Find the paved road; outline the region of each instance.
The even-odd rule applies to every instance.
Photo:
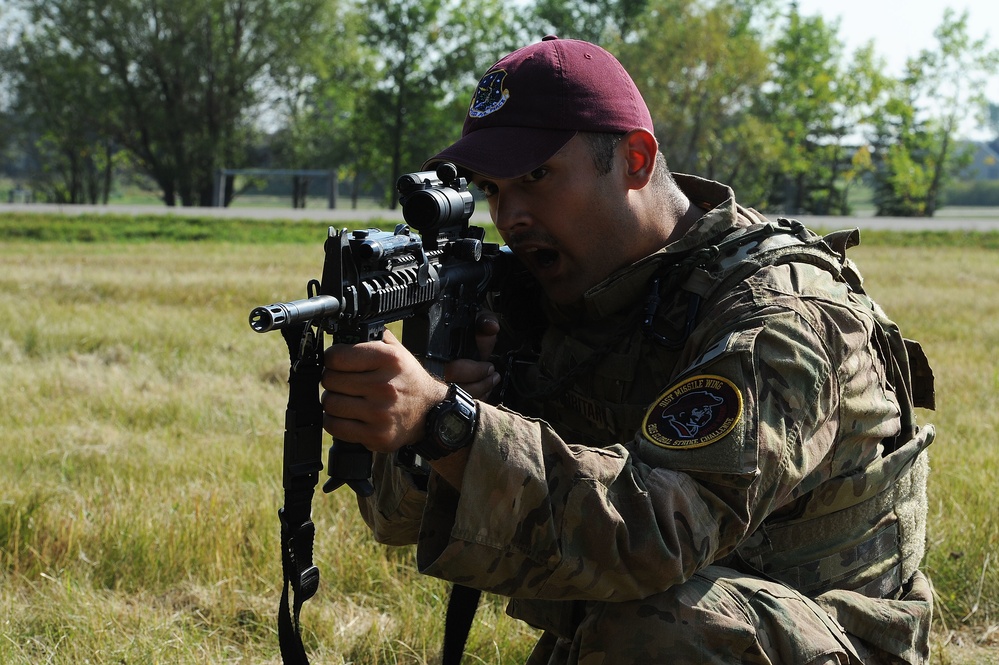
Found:
[[[183,216],[210,216],[267,219],[282,219],[324,221],[332,224],[377,218],[402,220],[400,210],[374,209],[334,209],[315,208],[307,209],[241,207],[229,208],[169,207],[156,205],[122,205],[104,206],[37,204],[0,204],[0,212],[59,213],[68,215],[89,214],[161,214]],[[942,211],[939,216],[932,218],[898,218],[863,216],[846,217],[798,216],[809,227],[820,229],[850,228],[917,231],[930,230],[999,231],[999,210],[992,208]],[[481,208],[473,214],[472,221],[481,224],[489,221],[488,215]]]

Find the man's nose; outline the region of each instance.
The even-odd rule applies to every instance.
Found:
[[[532,224],[533,219],[529,209],[523,197],[519,196],[514,188],[503,192],[499,192],[495,195],[493,213],[494,224],[499,232],[504,235],[522,230]]]

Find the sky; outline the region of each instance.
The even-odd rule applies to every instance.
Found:
[[[873,39],[876,52],[887,60],[889,74],[901,75],[906,58],[917,55],[922,48],[936,49],[937,43],[933,33],[942,22],[945,9],[950,8],[958,13],[967,10],[969,17],[969,34],[974,39],[986,37],[991,48],[999,48],[999,0],[798,0],[799,10],[803,15],[820,14],[830,20],[839,19],[839,38],[844,41],[848,54]],[[986,92],[990,102],[999,103],[999,75],[992,78]],[[974,129],[968,128],[967,133],[975,135]]]

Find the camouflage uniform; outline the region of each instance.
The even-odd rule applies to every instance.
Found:
[[[934,430],[914,424],[912,396],[927,390],[910,382],[931,376],[916,345],[902,343],[882,311],[864,295],[852,263],[843,256],[830,268],[797,247],[804,229],[775,235],[787,251],[764,252],[764,243],[725,244],[723,240],[763,229],[767,219],[736,204],[730,188],[679,174],[676,180],[692,201],[709,211],[684,238],[591,289],[579,307],[550,309],[537,360],[512,370],[523,416],[509,408],[481,405],[481,424],[471,449],[461,495],[433,476],[426,494],[383,457],[375,461],[376,495],[361,506],[379,541],[416,544],[421,572],[510,597],[509,614],[544,630],[530,663],[926,663],[932,598],[926,578],[917,570],[925,535],[926,453]],[[765,257],[746,270],[754,254]]]

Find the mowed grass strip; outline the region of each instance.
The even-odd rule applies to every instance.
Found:
[[[279,334],[257,335],[247,325],[248,310],[259,304],[304,297],[306,280],[320,276],[325,225],[311,227],[307,241],[163,240],[58,242],[8,239],[0,248],[0,364],[4,379],[0,426],[0,663],[119,663],[279,662],[275,621],[281,581],[276,510],[281,503],[280,470],[288,354]],[[865,233],[864,244],[850,252],[865,274],[867,287],[909,335],[921,341],[937,373],[938,411],[919,414],[940,430],[932,451],[929,548],[925,567],[934,581],[938,601],[935,633],[938,662],[980,662],[995,652],[979,650],[965,661],[955,639],[990,641],[999,608],[999,527],[995,518],[999,376],[999,255],[963,233],[931,247],[884,244]],[[315,662],[434,663],[441,638],[447,586],[416,573],[410,548],[386,549],[372,542],[346,489],[314,501],[321,592],[303,610],[307,647]],[[504,615],[502,600],[490,597],[480,611],[469,647],[470,662],[523,663],[537,635]]]

